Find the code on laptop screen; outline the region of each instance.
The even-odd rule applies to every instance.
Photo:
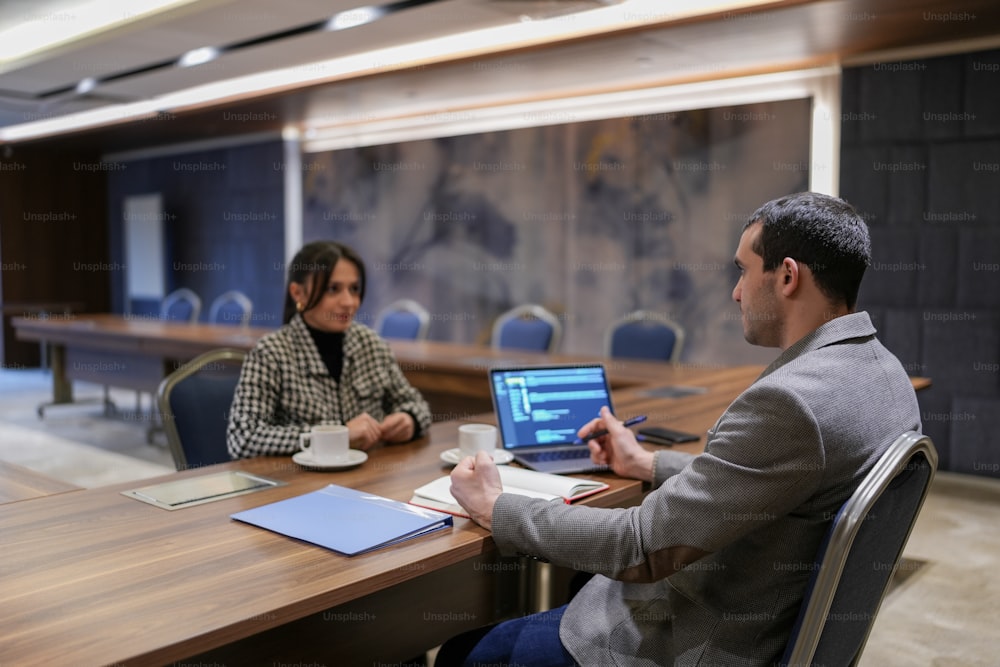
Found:
[[[598,415],[602,406],[612,407],[606,375],[602,365],[585,366],[505,369],[491,369],[491,382],[498,422],[505,449],[511,448],[572,443],[576,439],[579,428]]]

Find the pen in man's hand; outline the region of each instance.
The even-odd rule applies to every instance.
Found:
[[[607,429],[600,429],[589,434],[581,438],[577,438],[574,442],[574,444],[581,445],[592,439],[600,437],[608,434]],[[643,422],[648,418],[644,415],[640,415],[626,420],[623,422],[623,426],[630,427]]]

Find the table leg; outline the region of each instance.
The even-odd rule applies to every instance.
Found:
[[[44,418],[44,411],[48,407],[75,403],[72,381],[68,378],[66,362],[66,347],[60,344],[50,345],[44,342],[41,345],[49,347],[49,359],[51,363],[51,370],[53,385],[53,396],[52,401],[40,404],[37,408],[37,414],[40,419]],[[115,407],[110,398],[109,388],[105,386],[103,399],[97,399],[103,403],[106,416],[114,415]]]
[[[66,372],[66,362],[65,345],[51,345],[50,350],[50,359],[53,384],[53,398],[51,402],[40,404],[37,409],[37,414],[40,419],[44,417],[44,409],[49,406],[73,403],[73,390],[72,383],[68,378]],[[44,341],[42,345],[48,345]]]

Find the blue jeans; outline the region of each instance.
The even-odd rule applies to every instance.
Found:
[[[577,664],[563,646],[559,637],[559,624],[567,606],[563,605],[558,608],[503,622],[492,628],[476,645],[465,659],[464,667],[485,667],[497,665],[513,667],[573,667]]]

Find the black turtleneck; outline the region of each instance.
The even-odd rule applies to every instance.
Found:
[[[344,357],[343,348],[345,332],[327,332],[319,330],[307,325],[308,330],[318,349],[319,353],[331,376],[339,383],[342,370]]]

